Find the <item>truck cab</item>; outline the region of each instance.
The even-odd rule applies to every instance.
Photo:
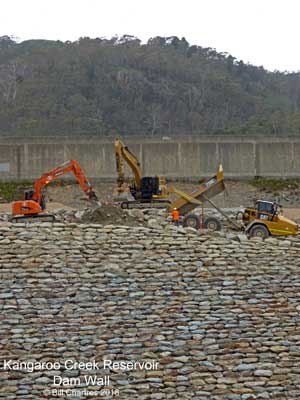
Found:
[[[246,227],[244,231],[251,236],[255,236],[265,238],[271,235],[276,236],[299,235],[299,228],[297,224],[281,215],[281,207],[278,203],[269,201],[257,200],[254,208],[249,207],[245,208],[242,219]]]

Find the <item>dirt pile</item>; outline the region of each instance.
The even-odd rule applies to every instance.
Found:
[[[87,223],[97,223],[105,225],[109,224],[118,225],[135,226],[142,225],[142,220],[136,216],[131,215],[125,210],[117,206],[105,204],[102,204],[102,206],[98,208],[93,209],[89,209],[85,211],[81,218],[81,221]]]

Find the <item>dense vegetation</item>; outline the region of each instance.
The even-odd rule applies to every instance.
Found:
[[[67,42],[40,40],[31,40],[18,43],[9,36],[0,37],[0,135],[57,135],[94,134],[98,135],[125,134],[169,135],[174,134],[205,134],[226,133],[291,135],[300,133],[300,73],[269,72],[263,68],[246,64],[225,53],[218,53],[214,49],[190,45],[185,39],[156,37],[149,39],[148,44],[141,44],[140,40],[131,36],[92,39],[82,38],[75,42]]]

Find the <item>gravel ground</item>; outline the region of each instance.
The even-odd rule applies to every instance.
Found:
[[[192,400],[267,400],[300,399],[299,349],[300,345],[299,238],[262,240],[257,238],[249,240],[243,236],[200,235],[190,229],[176,228],[171,225],[159,229],[89,224],[42,224],[0,225],[0,350],[0,361],[7,360],[38,362],[60,362],[62,366],[59,371],[43,369],[32,372],[2,369],[0,376],[0,399],[55,399],[54,375],[65,378],[79,377],[80,382],[70,382],[68,387],[86,389],[85,375],[100,376],[109,375],[111,379],[109,388],[119,390],[119,396],[105,396],[111,398],[147,400],[155,399]],[[116,368],[104,371],[101,366],[104,359],[119,362],[140,361],[154,361],[158,367],[152,369],[122,370]],[[95,371],[64,369],[64,361],[69,359],[86,363],[96,360],[101,368]],[[97,390],[97,386],[89,385],[89,390]],[[70,398],[88,398],[83,395]]]
[[[226,192],[223,193],[215,197],[215,201],[219,207],[235,207],[252,205],[256,198],[257,199],[274,200],[278,198],[283,206],[289,208],[300,208],[300,190],[288,189],[282,192],[274,191],[263,189],[261,190],[245,181],[226,181]],[[75,184],[61,186],[49,186],[48,191],[50,199],[71,206],[80,206],[84,203],[82,199],[84,196],[79,186]],[[106,201],[112,201],[112,194],[115,183],[111,182],[96,182],[94,186],[101,200]],[[197,183],[181,182],[171,182],[171,184],[188,193],[192,191],[197,185]],[[172,194],[170,199],[175,199],[176,195]]]
[[[265,190],[260,190],[249,183],[245,182],[231,181],[226,181],[226,187],[227,191],[215,197],[214,202],[220,207],[224,209],[239,208],[245,206],[253,206],[255,199],[275,200],[278,196],[278,192],[269,192]],[[47,210],[51,212],[58,209],[63,209],[68,210],[77,209],[81,210],[91,205],[86,199],[79,185],[74,183],[70,183],[62,186],[57,185],[53,186],[49,185],[48,190],[48,196]],[[300,219],[300,198],[298,201],[298,195],[296,190],[291,191],[287,190],[282,193],[280,202],[283,206],[283,213],[286,217],[295,220],[297,223]],[[100,199],[103,203],[108,203],[112,202],[112,194],[114,186],[114,182],[98,183],[94,185],[97,193]],[[195,187],[197,183],[179,182],[172,182],[173,185],[188,193],[192,191]],[[10,204],[5,203],[0,205],[0,213],[7,213],[12,209]],[[173,194],[170,196],[171,200],[177,197]]]

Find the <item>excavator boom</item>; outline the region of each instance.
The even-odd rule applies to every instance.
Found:
[[[96,195],[87,177],[81,168],[78,162],[74,160],[70,160],[65,162],[59,166],[51,170],[44,174],[35,182],[34,189],[34,193],[32,199],[38,202],[40,201],[42,195],[42,191],[45,186],[49,183],[70,172],[72,172],[80,185],[82,189],[90,199],[98,200]]]
[[[117,181],[117,185],[114,190],[113,196],[116,201],[122,202],[121,207],[126,208],[143,203],[143,207],[147,204],[160,203],[168,202],[168,194],[165,180],[159,176],[151,177],[143,177],[140,164],[137,158],[118,137],[115,141],[115,148],[116,164],[118,176]],[[135,178],[127,183],[125,179],[124,161],[128,164]]]
[[[118,177],[118,183],[120,186],[125,183],[125,178],[124,165],[123,160],[125,160],[131,169],[135,178],[135,182],[136,190],[140,190],[142,175],[139,161],[133,153],[132,154],[126,145],[118,138],[115,141],[115,151],[117,167]]]

